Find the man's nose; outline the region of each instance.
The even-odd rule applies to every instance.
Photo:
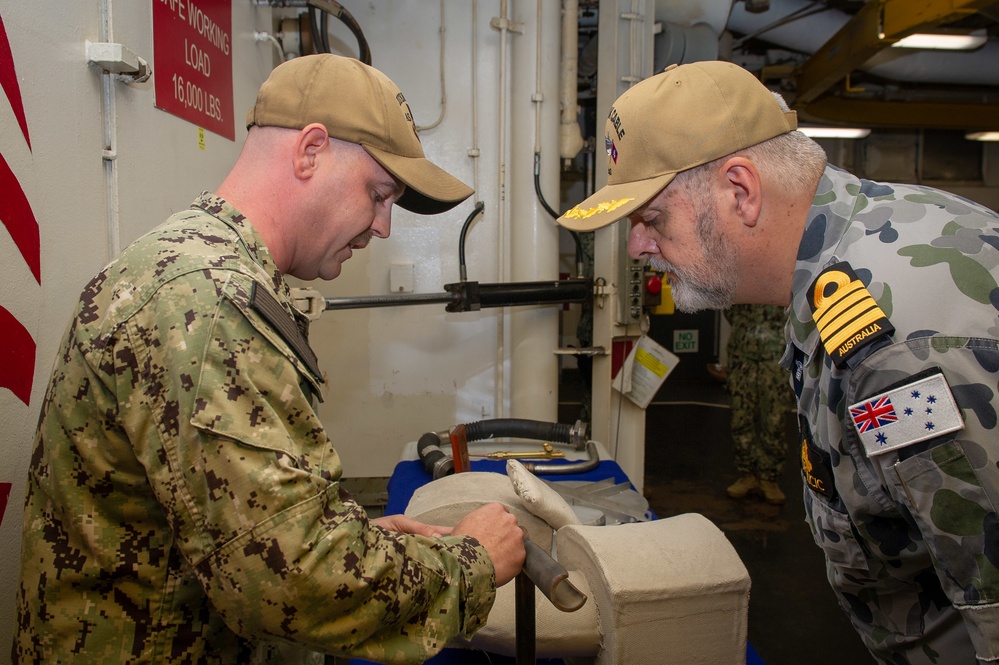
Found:
[[[654,240],[650,235],[648,227],[645,223],[640,221],[636,222],[632,222],[628,238],[628,253],[631,258],[636,259],[641,259],[658,253]]]
[[[373,236],[379,238],[388,238],[391,230],[391,207],[387,207],[389,208],[384,212],[377,214],[370,228]]]

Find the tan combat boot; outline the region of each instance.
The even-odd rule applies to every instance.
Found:
[[[786,499],[785,495],[775,481],[769,480],[764,480],[759,482],[759,485],[766,502],[775,505],[782,505],[785,503]]]
[[[746,474],[740,478],[726,489],[727,493],[732,499],[742,499],[752,492],[757,492],[760,488],[760,483],[757,477],[750,474]]]

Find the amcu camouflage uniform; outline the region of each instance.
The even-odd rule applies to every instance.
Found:
[[[785,346],[784,327],[787,317],[783,307],[772,305],[734,305],[723,312],[731,327],[727,350],[728,379],[727,385],[731,398],[732,433],[734,444],[734,462],[738,471],[753,475],[762,480],[776,481],[781,474],[788,446],[785,429],[787,416],[793,405],[793,399],[787,385],[787,373],[779,364]]]
[[[869,648],[882,664],[971,663],[999,659],[999,432],[996,427],[999,404],[999,319],[999,216],[979,205],[927,187],[876,184],[827,166],[810,210],[795,270],[787,352],[783,358],[799,400],[805,506],[815,540],[825,553],[829,579],[846,611]]]
[[[457,634],[470,635],[483,624],[495,597],[493,568],[483,548],[471,537],[448,536],[438,540],[389,532],[369,523],[363,510],[340,488],[341,462],[311,404],[323,387],[318,365],[303,335],[304,321],[292,308],[289,289],[255,230],[230,204],[205,193],[192,206],[132,245],[87,285],[64,340],[43,407],[30,470],[13,661],[17,663],[287,663],[323,662],[313,651],[346,652],[375,661],[421,663]]]

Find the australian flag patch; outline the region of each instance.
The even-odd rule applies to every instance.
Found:
[[[963,429],[963,420],[946,379],[941,371],[937,370],[930,374],[850,406],[849,415],[869,457]]]

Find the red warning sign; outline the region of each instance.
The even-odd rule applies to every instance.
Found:
[[[231,140],[235,140],[235,126],[233,108],[232,41],[232,19],[231,0],[152,0],[154,50],[153,75],[155,83],[155,106]]]

